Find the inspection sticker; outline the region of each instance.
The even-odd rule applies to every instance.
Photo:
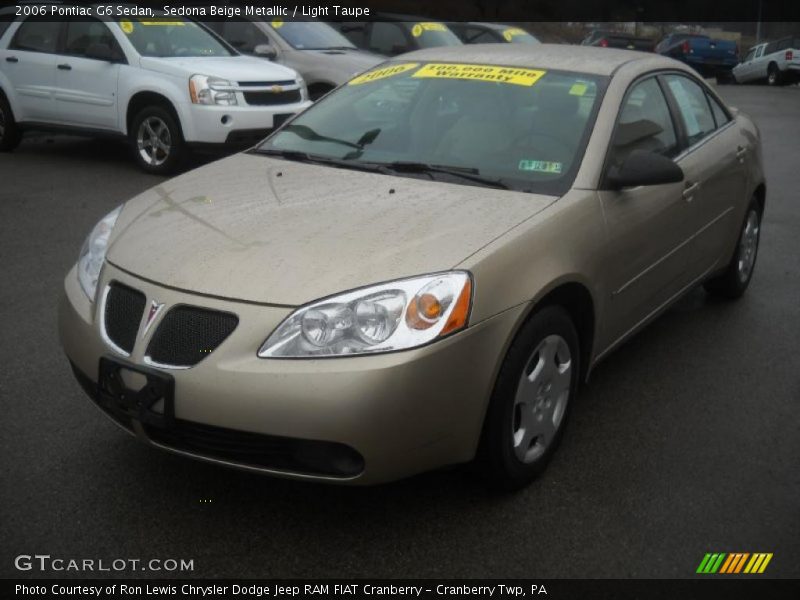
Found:
[[[385,78],[394,76],[411,70],[419,66],[419,63],[403,63],[365,73],[351,80],[347,85],[357,85],[374,81]]]
[[[130,20],[124,19],[119,22],[120,27],[125,34],[129,35],[133,32],[134,28],[133,24]]]
[[[503,38],[510,42],[514,39],[512,38],[522,35],[526,35],[527,33],[526,31],[520,28],[515,27],[511,27],[503,31]]]
[[[418,37],[422,35],[425,31],[447,31],[447,28],[443,24],[434,22],[422,22],[415,24],[412,28],[412,34],[414,37]]]
[[[428,63],[411,76],[415,78],[439,78],[477,80],[482,81],[504,83],[526,86],[533,86],[547,71],[519,68],[485,65],[438,63]]]
[[[271,26],[275,29],[277,29],[283,26],[284,22],[282,18],[274,18],[271,23]]]
[[[587,84],[583,83],[574,83],[571,87],[569,91],[569,95],[581,96],[585,95],[588,88]]]
[[[561,174],[563,165],[561,162],[530,160],[522,159],[519,163],[518,170],[557,174]]]

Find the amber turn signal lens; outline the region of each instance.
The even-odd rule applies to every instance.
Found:
[[[444,335],[461,329],[466,326],[469,313],[471,297],[471,280],[468,278],[451,313],[447,322],[439,335]]]

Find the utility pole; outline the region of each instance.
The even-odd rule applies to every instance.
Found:
[[[759,0],[758,9],[758,15],[756,35],[756,44],[760,43],[761,39],[761,27],[762,5],[762,0]]]

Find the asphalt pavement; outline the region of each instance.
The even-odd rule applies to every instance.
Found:
[[[124,434],[93,407],[73,379],[57,338],[56,308],[65,275],[93,223],[123,200],[161,181],[139,172],[120,143],[63,136],[30,136],[15,153],[0,155],[0,444],[0,577],[28,576],[13,567],[19,554],[47,554],[68,559],[193,558],[196,577],[690,577],[706,552],[774,552],[767,576],[800,578],[800,197],[800,87],[722,86],[723,97],[754,117],[762,132],[768,188],[761,247],[753,281],[744,299],[733,303],[712,300],[699,288],[602,363],[576,404],[562,446],[543,477],[516,495],[499,495],[485,490],[460,467],[374,488],[351,488],[295,483],[219,468],[152,450]],[[52,576],[92,574],[53,572]]]

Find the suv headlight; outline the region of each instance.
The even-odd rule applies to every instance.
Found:
[[[104,262],[109,238],[122,208],[120,205],[104,217],[97,223],[85,241],[81,249],[77,266],[78,277],[80,285],[89,298],[93,301],[95,297],[99,275]]]
[[[471,305],[472,283],[469,273],[462,271],[454,271],[401,280],[363,288],[314,302],[298,309],[283,321],[264,343],[257,354],[262,358],[293,358],[343,356],[397,351],[421,346],[465,328],[467,324]]]
[[[191,102],[195,104],[212,105],[224,105],[228,106],[237,105],[236,93],[232,89],[233,85],[230,81],[218,78],[201,75],[193,75],[189,81],[189,89]]]

